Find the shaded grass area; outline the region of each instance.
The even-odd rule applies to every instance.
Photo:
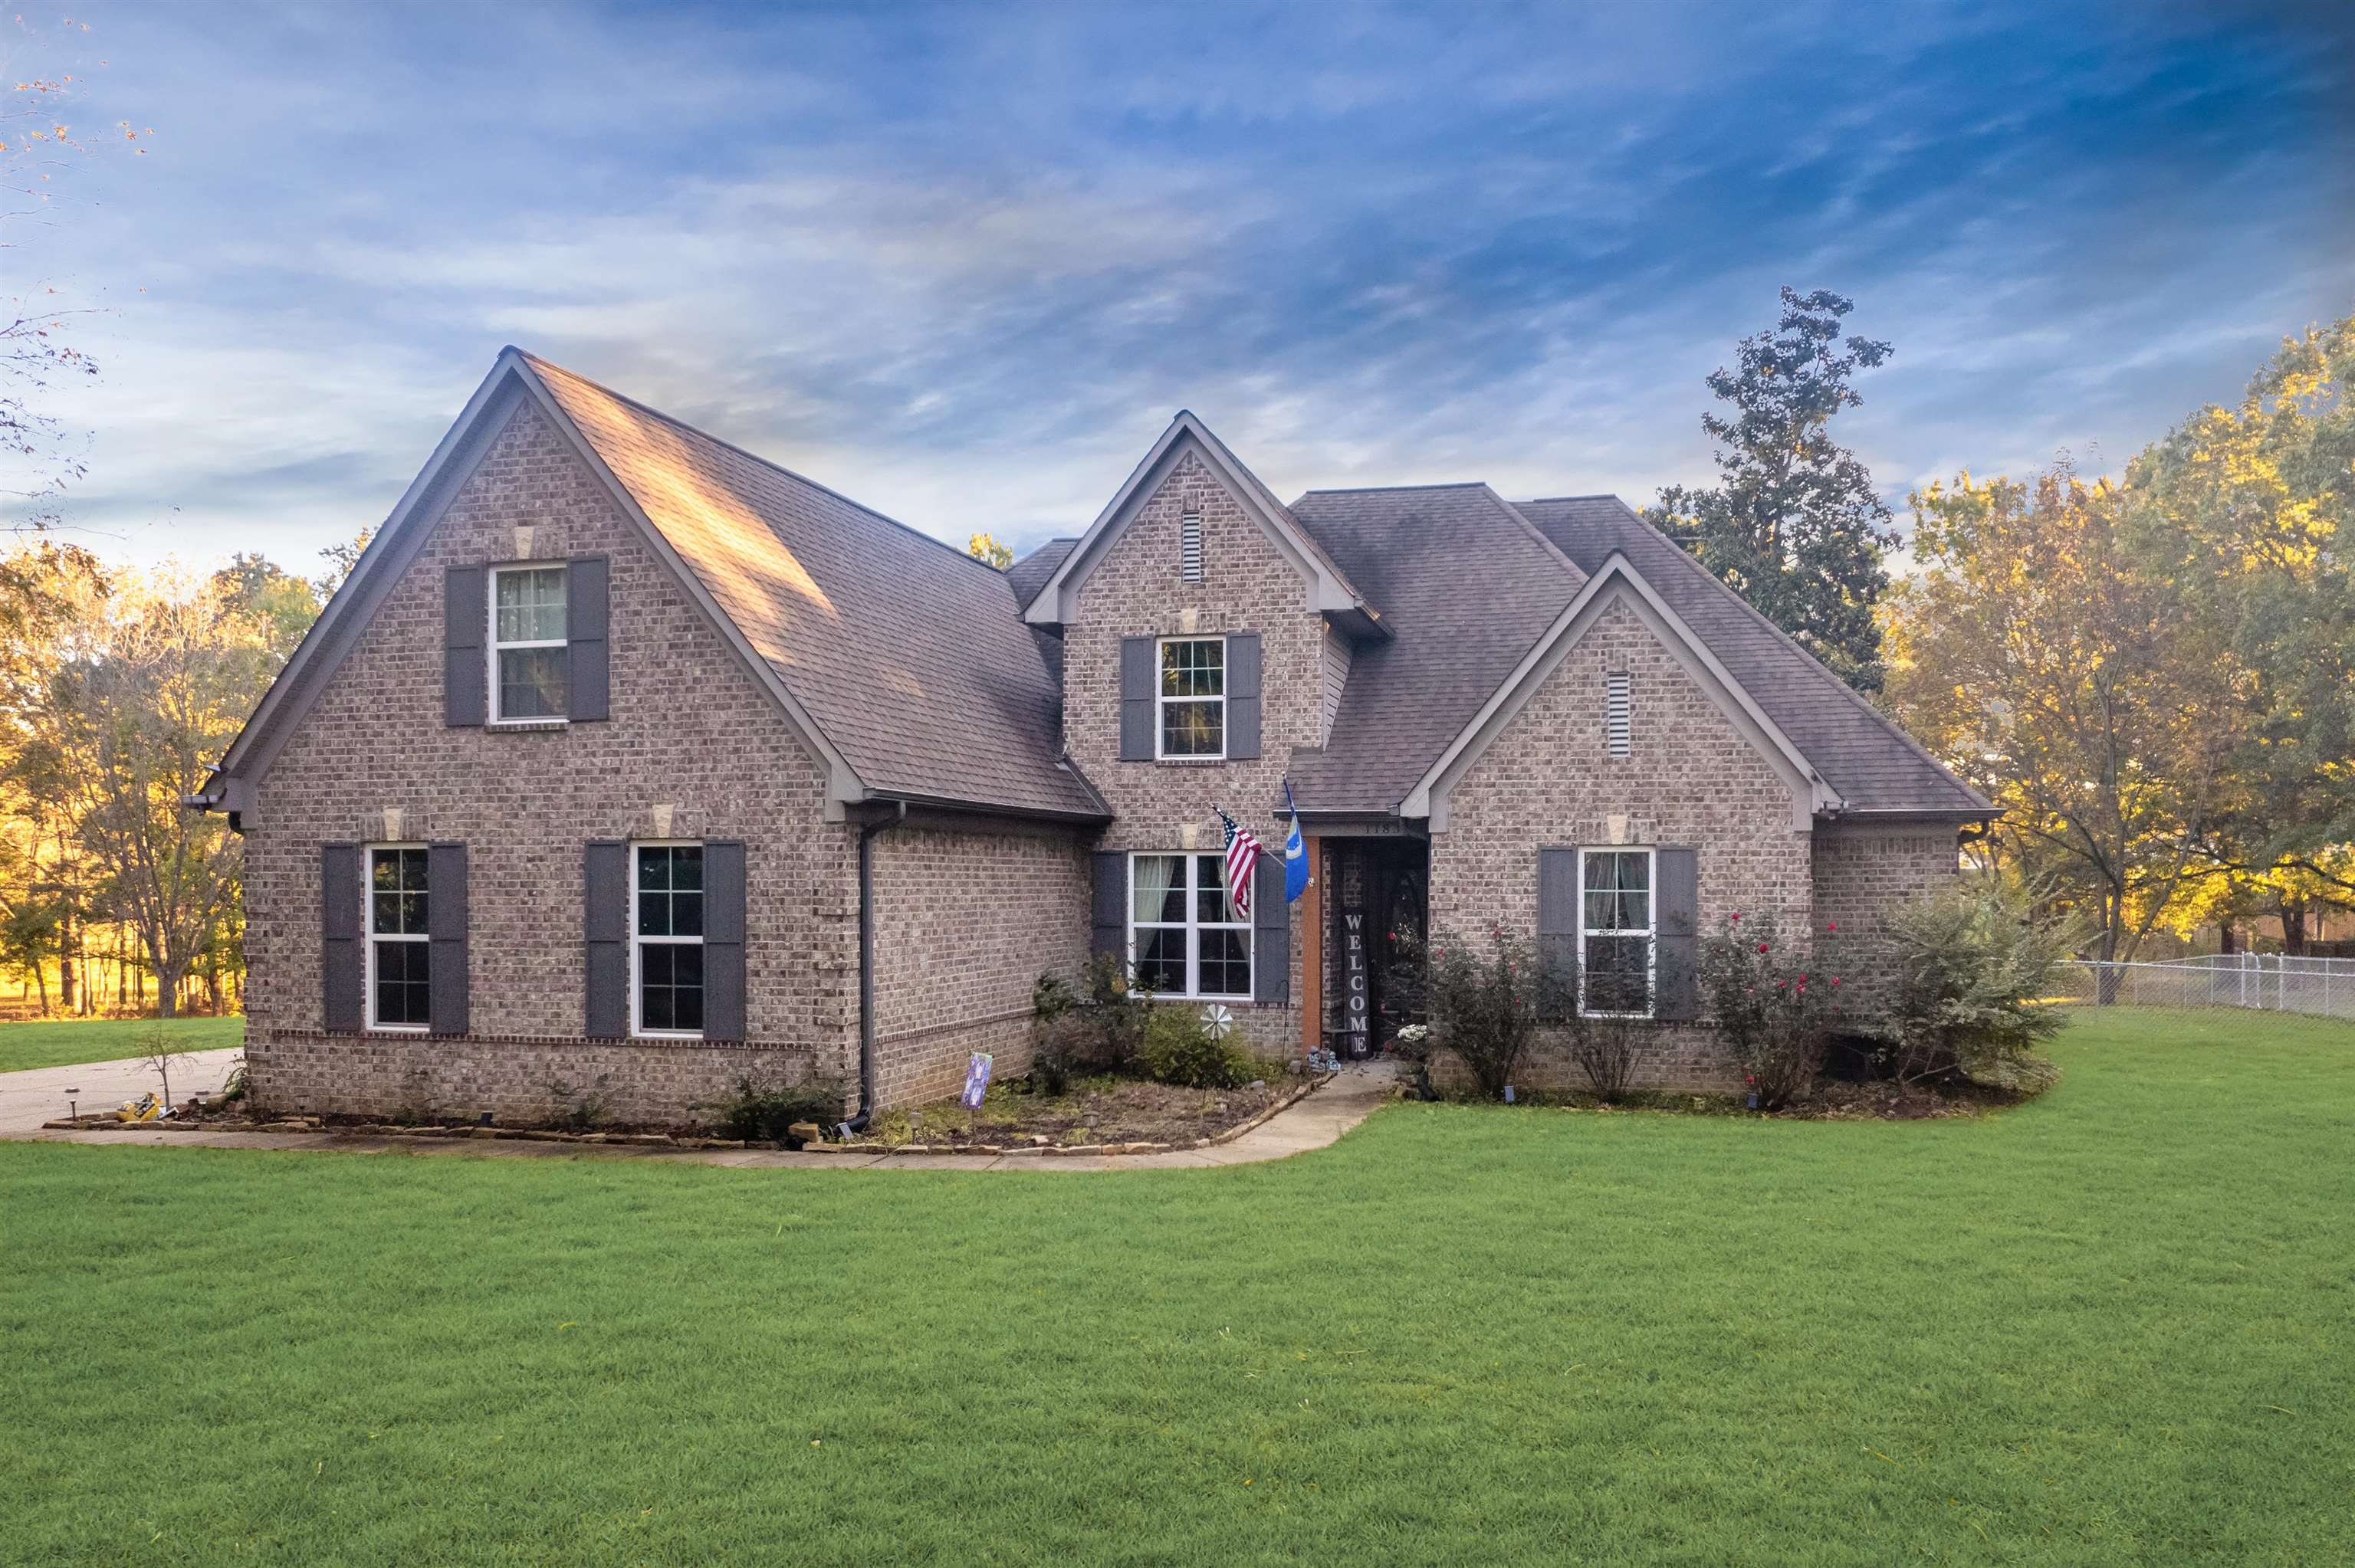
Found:
[[[0,1486],[11,1562],[1496,1563],[2345,1563],[2355,1546],[2354,1031],[2307,1020],[2117,1013],[2062,1036],[2061,1086],[2013,1113],[1944,1122],[1827,1123],[1420,1105],[1388,1107],[1332,1150],[1267,1166],[1095,1175],[745,1171],[637,1163],[0,1145]]]
[[[240,1017],[219,1018],[137,1019],[100,1019],[0,1022],[0,1073],[132,1058],[147,1052],[147,1036],[160,1029],[172,1038],[178,1049],[192,1052],[241,1045],[245,1021]]]

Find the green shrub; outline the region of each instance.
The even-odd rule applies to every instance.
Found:
[[[1032,1092],[1059,1097],[1067,1091],[1072,1080],[1085,1072],[1087,1058],[1101,1045],[1098,1022],[1082,1009],[1073,1007],[1033,1026],[1034,1053],[1028,1080]]]
[[[739,1079],[731,1095],[706,1107],[713,1113],[723,1136],[751,1141],[789,1141],[789,1128],[794,1123],[812,1122],[825,1128],[839,1119],[844,1097],[841,1085],[830,1079],[812,1079],[790,1085],[770,1069],[756,1068]]]
[[[1123,1073],[1134,1070],[1143,1043],[1147,1008],[1130,986],[1125,962],[1116,955],[1100,954],[1091,959],[1082,976],[1082,995],[1056,978],[1043,975],[1034,988],[1034,1074],[1041,1072],[1040,1060],[1044,1058],[1046,1075],[1066,1081],[1073,1075],[1091,1073]]]
[[[1569,995],[1561,978],[1547,971],[1524,938],[1494,926],[1486,953],[1460,941],[1435,943],[1426,949],[1410,940],[1396,942],[1398,952],[1391,972],[1393,993],[1410,1013],[1428,1019],[1430,1052],[1445,1051],[1461,1060],[1486,1098],[1501,1098],[1541,1019],[1561,1018],[1569,1011]]]
[[[2031,1092],[2050,1083],[2050,1069],[2035,1050],[2064,1024],[2060,1011],[2038,999],[2051,994],[2056,966],[2068,955],[2074,934],[2066,928],[2037,924],[2025,901],[1989,881],[1961,882],[1901,906],[1889,915],[1885,953],[1892,981],[1888,1011],[1868,1027],[1881,1044],[1877,1065],[1900,1082],[1957,1075],[1997,1086]]]
[[[1785,942],[1772,913],[1748,921],[1738,912],[1700,945],[1700,977],[1708,1006],[1764,1108],[1779,1108],[1811,1086],[1825,1060],[1830,1014],[1842,980],[1809,945]],[[1827,939],[1836,935],[1835,927],[1827,926]]]
[[[1207,1089],[1238,1088],[1253,1080],[1256,1064],[1236,1045],[1213,1038],[1200,1016],[1184,1006],[1151,1009],[1145,1029],[1141,1064],[1149,1077],[1164,1085]]]

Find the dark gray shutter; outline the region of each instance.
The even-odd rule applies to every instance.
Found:
[[[483,726],[486,717],[486,678],[485,648],[489,613],[486,597],[485,567],[453,566],[445,570],[444,635],[444,690],[445,725],[453,727]]]
[[[1565,991],[1576,985],[1580,959],[1577,941],[1580,892],[1578,851],[1574,848],[1542,848],[1539,849],[1539,901],[1538,942],[1540,961]],[[1574,1005],[1566,994],[1564,1005]]]
[[[568,717],[574,722],[609,719],[610,683],[608,645],[609,603],[609,559],[602,555],[571,558],[567,568]]]
[[[1226,637],[1226,756],[1231,759],[1258,758],[1262,753],[1262,639],[1258,633],[1235,633]]]
[[[1689,847],[1661,846],[1656,852],[1656,1016],[1666,1021],[1690,1022],[1699,1019],[1700,1010],[1698,969],[1699,914],[1697,851]]]
[[[1281,855],[1263,855],[1257,863],[1253,879],[1252,898],[1254,941],[1252,959],[1253,999],[1258,1002],[1284,1004],[1289,1001],[1290,930],[1290,906],[1285,900]]]
[[[1123,760],[1150,760],[1156,756],[1156,638],[1132,637],[1122,639],[1120,670],[1121,695],[1119,758]]]
[[[713,1041],[741,1041],[746,1036],[745,963],[746,901],[746,845],[740,841],[709,841],[703,845],[704,895],[704,1038]]]
[[[321,849],[323,1028],[332,1032],[357,1032],[364,1026],[363,850],[356,843],[326,843]]]
[[[1092,910],[1091,954],[1126,954],[1127,854],[1118,852],[1097,852],[1092,856]]]
[[[464,1034],[469,1029],[469,964],[468,958],[467,851],[464,843],[441,842],[428,844],[427,890],[430,966],[429,1006],[431,1032],[442,1035]]]
[[[585,1033],[589,1038],[613,1039],[626,1037],[630,1014],[628,992],[630,925],[628,846],[620,841],[589,841],[584,849]]]

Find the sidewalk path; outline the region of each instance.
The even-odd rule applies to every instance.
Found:
[[[138,1131],[91,1132],[22,1129],[15,1123],[0,1124],[0,1137],[104,1145],[161,1145],[437,1156],[608,1159],[640,1159],[753,1169],[970,1171],[997,1170],[1055,1172],[1165,1169],[1204,1169],[1271,1160],[1330,1145],[1394,1096],[1396,1080],[1388,1063],[1347,1066],[1334,1079],[1237,1139],[1205,1149],[1146,1155],[1103,1157],[892,1156],[879,1154],[810,1154],[786,1150],[686,1150],[523,1140],[346,1136],[332,1134]],[[46,1075],[27,1073],[0,1075],[0,1082]]]
[[[108,1109],[147,1092],[163,1093],[158,1075],[132,1059],[0,1073],[0,1138],[23,1137],[38,1131],[43,1121],[69,1115],[69,1099],[76,1100],[84,1114]],[[226,1047],[196,1053],[172,1064],[171,1090],[174,1100],[182,1103],[197,1093],[218,1094],[242,1048]]]

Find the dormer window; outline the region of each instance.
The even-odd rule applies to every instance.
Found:
[[[499,567],[490,572],[493,621],[490,682],[493,722],[546,722],[568,717],[568,599],[565,566],[555,564]]]
[[[1226,646],[1224,638],[1167,638],[1160,640],[1157,698],[1158,758],[1180,759],[1220,759],[1226,755]]]

